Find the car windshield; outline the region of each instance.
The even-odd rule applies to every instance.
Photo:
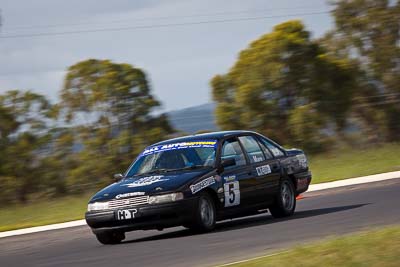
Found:
[[[217,142],[214,140],[202,140],[200,141],[195,141],[176,143],[149,147],[142,152],[127,172],[126,177],[131,177],[137,175],[151,173],[158,173],[178,170],[202,168],[209,168],[213,166],[215,161],[216,148]]]

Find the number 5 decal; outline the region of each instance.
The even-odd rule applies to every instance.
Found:
[[[225,207],[228,207],[238,205],[240,204],[240,192],[239,183],[238,181],[234,181],[232,182],[228,182],[224,184],[225,205]]]

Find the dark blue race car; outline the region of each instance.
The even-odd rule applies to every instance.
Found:
[[[215,226],[216,221],[255,214],[267,208],[274,217],[283,217],[292,215],[295,211],[297,195],[307,190],[311,180],[311,174],[303,151],[296,149],[287,150],[271,140],[255,132],[243,131],[227,131],[187,136],[160,142],[145,149],[137,158],[124,175],[115,175],[117,181],[97,193],[91,198],[85,218],[98,240],[104,244],[113,244],[121,242],[125,237],[125,232],[142,229],[160,229],[182,225],[197,231],[211,231]]]

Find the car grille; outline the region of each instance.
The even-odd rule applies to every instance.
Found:
[[[113,200],[109,201],[109,209],[116,209],[130,207],[140,205],[148,204],[149,202],[149,196],[138,196],[140,197],[135,197],[123,199]]]

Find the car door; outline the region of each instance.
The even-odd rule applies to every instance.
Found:
[[[268,194],[272,193],[273,194],[279,191],[279,186],[280,180],[282,173],[282,166],[280,160],[285,157],[285,153],[276,145],[270,141],[265,138],[261,137],[257,138],[266,158],[266,163],[270,165],[272,171],[269,183],[265,187],[266,193]]]
[[[235,160],[235,166],[225,167],[221,175],[224,186],[224,205],[226,208],[235,207],[243,207],[249,205],[253,202],[252,197],[253,197],[252,193],[255,189],[256,185],[255,177],[252,174],[251,168],[248,163],[243,151],[237,138],[230,138],[224,141],[221,148],[221,161],[225,159],[234,158]]]
[[[255,137],[251,135],[247,135],[243,136],[240,136],[239,139],[246,153],[250,163],[251,168],[257,184],[256,189],[254,192],[255,201],[259,203],[264,202],[269,200],[269,196],[272,196],[275,191],[277,184],[279,184],[280,172],[280,165],[279,160],[273,157],[270,152],[268,155],[263,149],[261,145]]]

